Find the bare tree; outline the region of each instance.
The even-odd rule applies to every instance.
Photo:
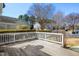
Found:
[[[73,27],[73,31],[74,33],[75,26],[79,19],[79,14],[77,13],[72,13],[70,14],[65,17],[68,23],[69,22]]]
[[[45,19],[52,15],[54,9],[52,4],[39,3],[36,3],[35,5],[34,3],[28,11],[29,14],[35,16],[37,17],[35,18],[45,18]]]
[[[34,3],[28,11],[28,14],[35,16],[38,20],[35,21],[41,20],[46,20],[46,19],[51,17],[53,13],[53,11],[54,9],[52,4],[39,3],[35,4]],[[41,24],[41,28],[42,26],[43,24]],[[42,21],[40,21],[40,22],[41,22]],[[43,26],[43,27],[44,27],[45,26]]]
[[[57,29],[58,31],[59,27],[62,27],[63,23],[63,18],[64,16],[62,12],[60,11],[59,11],[53,15],[52,20],[54,20],[56,23],[56,27],[58,27]]]

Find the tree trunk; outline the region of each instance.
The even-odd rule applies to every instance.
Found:
[[[75,30],[75,20],[73,20],[73,33]]]

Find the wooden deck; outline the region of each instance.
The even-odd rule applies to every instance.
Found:
[[[33,41],[28,41],[15,43],[2,46],[0,49],[4,50],[1,52],[0,51],[0,55],[9,56],[79,56],[79,53],[77,52],[75,52],[71,50],[61,47],[61,45],[55,43],[51,43],[46,41],[40,40],[31,40]]]

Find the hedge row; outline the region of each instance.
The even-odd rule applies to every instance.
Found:
[[[2,30],[1,28],[0,33],[9,33],[20,32],[35,32],[37,31],[33,29],[33,30],[22,29],[16,30],[18,29],[4,29]],[[39,30],[36,32],[52,32],[49,30]]]

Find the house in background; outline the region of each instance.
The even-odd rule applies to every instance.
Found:
[[[16,28],[16,23],[15,18],[4,16],[0,16],[0,29],[8,29],[13,28],[11,29]]]
[[[11,17],[5,16],[0,16],[0,29],[20,29],[20,25],[22,29],[22,25],[24,28],[26,26],[27,28],[27,23],[20,21],[19,20],[19,19]]]
[[[0,15],[2,15],[3,3],[0,3]]]
[[[0,29],[18,29],[16,28],[18,24],[19,25],[22,26],[20,25],[25,25],[26,27],[27,24],[25,22],[19,21],[19,19],[11,17],[5,16],[2,15],[2,11],[5,6],[5,4],[4,3],[0,3]]]

